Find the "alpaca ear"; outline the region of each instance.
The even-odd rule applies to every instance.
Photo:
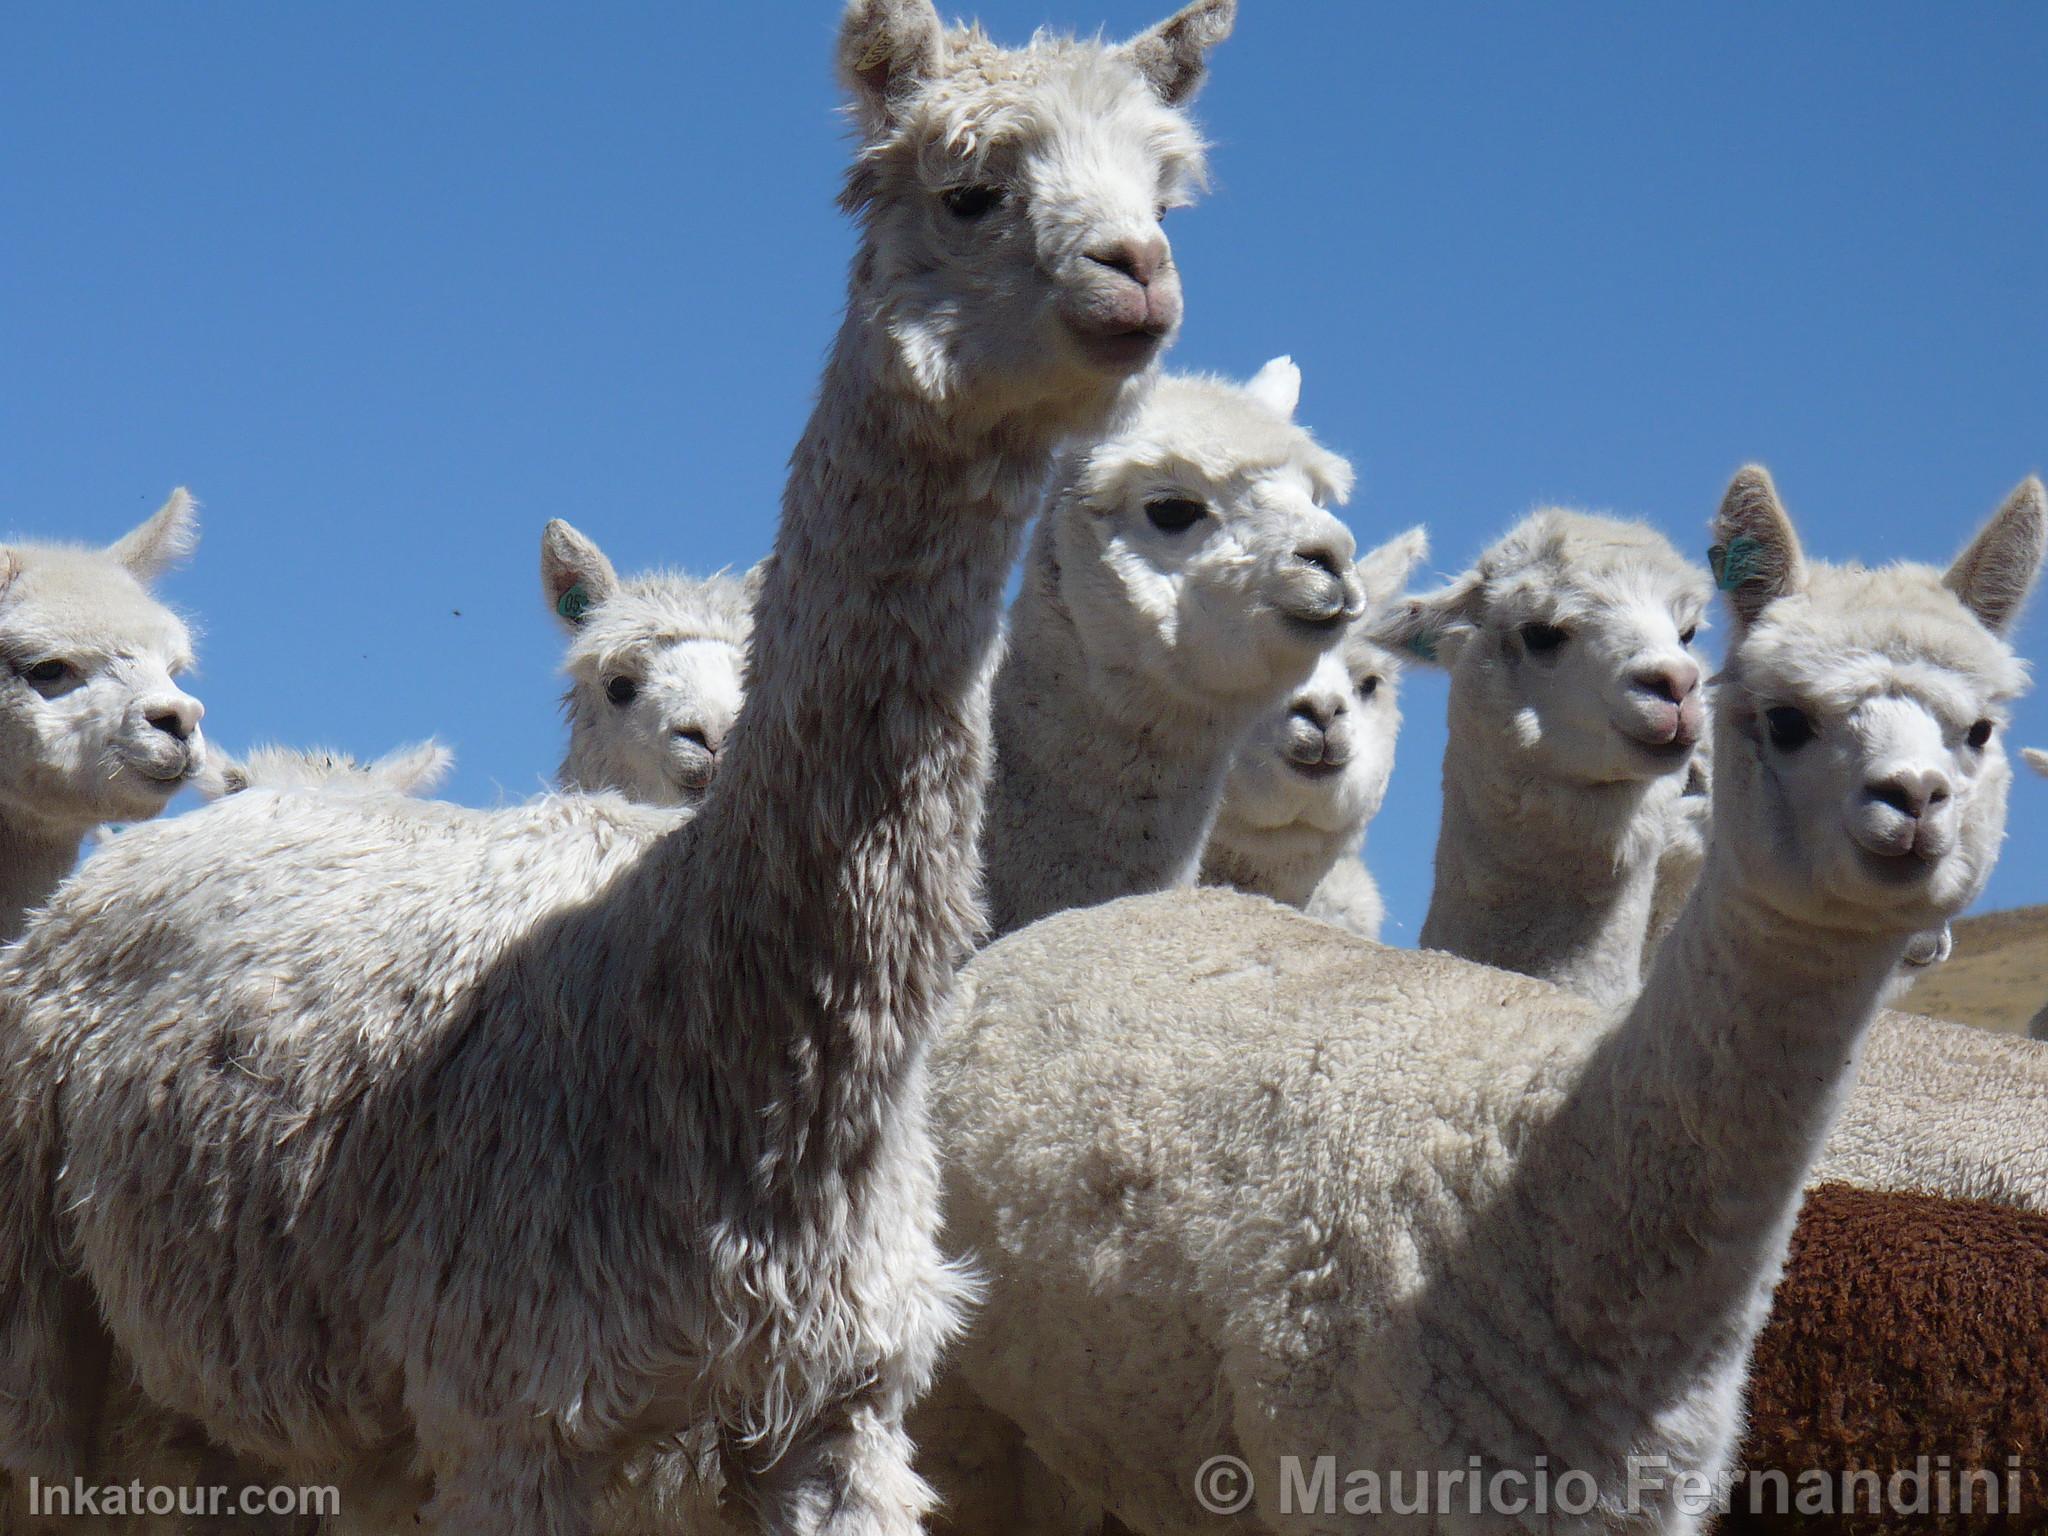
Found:
[[[2040,749],[2027,748],[2022,750],[2022,757],[2030,767],[2044,776],[2048,776],[2048,752]]]
[[[1246,393],[1285,420],[1291,420],[1298,405],[1301,391],[1301,372],[1290,356],[1283,355],[1267,362],[1245,385]]]
[[[1988,629],[1997,634],[2006,633],[2030,594],[2040,573],[2048,527],[2048,494],[2038,476],[2024,479],[1946,573],[1942,581]]]
[[[1395,537],[1362,556],[1356,563],[1355,571],[1365,593],[1368,613],[1378,613],[1404,590],[1414,566],[1427,557],[1429,539],[1425,528],[1417,527]]]
[[[1798,537],[1781,504],[1768,472],[1760,465],[1748,465],[1737,473],[1727,491],[1713,525],[1714,542],[1707,553],[1714,578],[1741,627],[1752,624],[1771,601],[1805,588],[1806,568]]]
[[[558,519],[549,522],[543,532],[541,562],[544,593],[552,611],[571,631],[579,627],[590,609],[615,595],[619,583],[612,564],[595,543],[565,521]]]
[[[1485,585],[1477,571],[1466,573],[1438,592],[1402,599],[1366,621],[1366,639],[1436,667],[1449,669],[1481,620]]]
[[[1177,106],[1191,99],[1205,79],[1207,51],[1229,36],[1234,26],[1237,0],[1195,0],[1173,16],[1129,41],[1124,50],[1165,104]]]
[[[452,769],[455,757],[451,750],[432,738],[423,742],[397,749],[379,759],[371,766],[370,775],[382,785],[397,793],[413,796],[423,795],[441,784]]]
[[[839,71],[864,126],[870,133],[887,130],[908,97],[940,72],[944,59],[944,26],[931,0],[849,0],[843,16],[838,47]]]
[[[198,542],[197,505],[186,489],[181,487],[173,491],[164,505],[151,517],[110,546],[106,552],[146,586],[191,552]]]
[[[241,760],[226,757],[210,745],[200,770],[193,780],[193,786],[203,799],[210,801],[246,791],[251,785],[249,770]]]

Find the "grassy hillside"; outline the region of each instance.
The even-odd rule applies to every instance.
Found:
[[[1954,952],[1949,960],[1916,986],[1902,1006],[1909,1010],[2010,1033],[2024,1033],[2032,1017],[2048,1003],[2048,906],[2016,909],[1973,917],[1954,925]]]

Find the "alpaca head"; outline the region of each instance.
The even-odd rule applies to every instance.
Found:
[[[567,523],[556,519],[543,532],[542,555],[543,595],[571,638],[565,666],[571,682],[564,701],[572,739],[560,774],[565,787],[615,790],[642,804],[696,806],[715,776],[721,751],[741,705],[753,582],[721,574],[699,579],[662,571],[622,581],[598,546]]]
[[[1325,654],[1288,702],[1262,719],[1237,753],[1225,791],[1225,816],[1233,823],[1264,832],[1292,827],[1333,839],[1356,833],[1380,810],[1391,777],[1400,722],[1398,691],[1402,664],[1397,654],[1371,641],[1362,625],[1353,625],[1341,647]],[[1401,593],[1414,564],[1427,554],[1426,533],[1416,528],[1363,557],[1357,567],[1369,611]]]
[[[1830,926],[1900,934],[1934,929],[1973,900],[1988,879],[2003,832],[2010,767],[2001,740],[2008,705],[2026,686],[2026,669],[2004,639],[2039,574],[2048,510],[2039,480],[2024,482],[1945,573],[1928,566],[1834,567],[1807,560],[1766,472],[1753,466],[1735,477],[1715,522],[1713,560],[1735,627],[1715,698],[1715,853],[1725,848],[1748,888],[1779,911]]]
[[[319,748],[301,749],[272,745],[255,748],[242,758],[220,761],[203,774],[198,787],[211,798],[258,789],[423,796],[441,784],[454,766],[453,752],[437,742],[430,740],[395,750],[367,764],[344,752]]]
[[[849,0],[838,56],[860,144],[843,200],[862,220],[866,240],[854,274],[856,288],[918,392],[935,401],[994,398],[1005,409],[1049,407],[1066,413],[1098,409],[1104,392],[1151,363],[1180,321],[1181,283],[1160,221],[1168,210],[1189,203],[1204,177],[1203,143],[1183,111],[1203,80],[1206,53],[1232,29],[1236,0],[1200,0],[1122,46],[1039,34],[1025,49],[1000,49],[977,29],[944,27],[930,0]]]
[[[1703,727],[1702,666],[1692,647],[1708,597],[1708,582],[1660,534],[1638,523],[1549,508],[1529,516],[1445,590],[1400,604],[1371,626],[1382,642],[1451,670],[1451,734],[1506,771],[1574,786],[1649,781],[1684,774]]]
[[[203,766],[202,705],[176,681],[194,662],[186,624],[150,594],[149,585],[197,541],[196,510],[182,488],[153,516],[106,549],[27,543],[0,546],[0,816],[19,826],[40,828],[54,836],[77,836],[98,823],[153,818]]]
[[[1291,420],[1300,377],[1290,361],[1280,358],[1245,386],[1205,377],[1163,377],[1107,436],[1072,447],[1057,463],[1038,556],[1053,575],[1098,681],[1120,678],[1159,707],[1191,706],[1203,713],[1261,711],[1302,681],[1363,610],[1364,594],[1353,566],[1353,536],[1326,508],[1349,496],[1352,468]]]

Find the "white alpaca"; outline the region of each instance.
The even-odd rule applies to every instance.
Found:
[[[105,549],[32,542],[0,543],[0,944],[17,937],[28,915],[73,867],[86,836],[99,825],[153,818],[204,766],[201,704],[176,682],[192,664],[192,643],[185,624],[147,591],[153,581],[197,542],[197,510],[181,488],[151,518]]]
[[[1362,859],[1366,827],[1382,805],[1393,769],[1400,719],[1398,693],[1402,664],[1395,653],[1372,642],[1362,620],[1348,630],[1342,647],[1326,654],[1294,697],[1260,721],[1233,761],[1218,814],[1203,855],[1201,881],[1267,896],[1367,938],[1379,939],[1385,904]],[[1369,614],[1402,592],[1413,565],[1427,554],[1427,535],[1416,528],[1358,560],[1357,570]]]
[[[1412,1508],[1422,1472],[1434,1512],[1411,1526],[1444,1533],[1528,1530],[1539,1473],[1550,1478],[1544,1530],[1691,1532],[1703,1522],[1679,1504],[1675,1479],[1724,1470],[1736,1443],[1747,1354],[1766,1312],[1807,1172],[1845,1087],[1879,990],[1910,936],[1962,909],[1988,878],[2002,831],[2009,764],[1980,730],[2024,684],[2024,669],[1999,636],[2012,612],[1984,565],[2031,580],[2042,552],[2038,526],[1999,518],[1952,572],[1809,565],[1761,470],[1743,472],[1716,520],[1736,634],[1717,696],[1716,825],[1706,873],[1636,1003],[1617,1016],[1549,985],[1441,955],[1382,949],[1229,892],[1174,893],[1054,917],[982,953],[963,974],[962,1014],[940,1038],[933,1104],[946,1142],[949,1230],[987,1269],[992,1292],[959,1360],[963,1375],[1075,1489],[1143,1534],[1262,1530],[1320,1536],[1380,1527],[1363,1509]],[[1209,1466],[1217,1455],[1240,1457],[1254,1484]]]
[[[1692,645],[1709,594],[1706,578],[1661,535],[1638,523],[1550,508],[1525,519],[1446,589],[1411,601],[1370,628],[1383,640],[1450,669],[1449,732],[1443,760],[1443,802],[1432,899],[1420,937],[1422,946],[1555,982],[1600,1003],[1618,1005],[1635,996],[1658,865],[1702,729],[1701,666]]]
[[[718,574],[702,579],[664,570],[622,580],[600,548],[568,523],[555,519],[543,530],[542,587],[550,608],[567,630],[571,641],[564,668],[571,680],[563,704],[570,723],[570,744],[558,777],[565,788],[617,790],[642,804],[693,806],[700,804],[716,773],[720,753],[739,713],[744,693],[744,660],[757,577],[739,578]]]
[[[1858,1081],[1813,1176],[1816,1183],[1833,1179],[1868,1189],[1929,1192],[1957,1199],[1984,1199],[2048,1212],[2048,1056],[2041,1039],[2021,1039],[1933,1019],[1889,1012],[1881,1015],[1865,1044]],[[2032,477],[2018,487],[2000,512],[2003,518],[2048,528],[2048,489]],[[2048,774],[2048,754],[2025,748],[2021,754],[2035,770]]]
[[[1062,455],[1027,560],[994,693],[996,758],[984,836],[991,929],[999,935],[1055,910],[1193,883],[1234,750],[1258,718],[1303,679],[1363,609],[1349,532],[1324,508],[1349,496],[1353,470],[1292,421],[1301,379],[1290,359],[1275,359],[1243,387],[1206,377],[1162,378],[1126,421]]]
[[[714,1457],[732,1509],[777,1536],[909,1536],[926,1502],[900,1422],[957,1324],[966,1284],[937,1248],[936,1164],[925,1122],[925,1053],[957,959],[976,932],[975,837],[985,776],[987,694],[1009,565],[1057,441],[1098,430],[1179,323],[1179,282],[1157,217],[1200,180],[1201,143],[1182,109],[1232,18],[1230,0],[1204,0],[1126,46],[1043,37],[1018,52],[942,24],[927,0],[854,0],[839,45],[862,139],[845,199],[862,226],[844,324],[790,474],[777,541],[755,606],[747,701],[695,816],[572,794],[492,813],[387,797],[249,793],[121,839],[67,886],[0,973],[0,1461],[17,1478],[69,1479],[92,1439],[88,1397],[67,1391],[67,1362],[96,1315],[149,1398],[293,1481],[382,1487],[396,1469],[421,1477],[429,1529],[576,1536],[627,1463],[687,1435]]]

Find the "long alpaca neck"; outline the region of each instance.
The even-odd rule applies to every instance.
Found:
[[[57,832],[17,822],[0,814],[0,944],[10,941],[20,935],[29,912],[42,904],[75,864],[83,843],[83,834]]]
[[[1641,997],[1593,1046],[1567,1040],[1519,1102],[1539,1106],[1525,1123],[1510,1184],[1491,1200],[1432,1306],[1438,1326],[1458,1339],[1483,1379],[1497,1368],[1513,1386],[1519,1427],[1559,1455],[1576,1446],[1690,1441],[1703,1452],[1731,1450],[1747,1353],[1765,1317],[1808,1173],[1846,1093],[1882,986],[1906,941],[1816,929],[1748,900],[1725,862],[1714,861],[1657,957]],[[1516,1361],[1544,1361],[1549,1390],[1531,1393]],[[1516,1276],[1511,1300],[1502,1297],[1501,1277]]]
[[[1679,791],[1676,779],[1568,787],[1534,774],[1519,774],[1504,755],[1482,761],[1454,731],[1444,757],[1442,811],[1432,898],[1420,939],[1422,946],[1553,982],[1604,1006],[1617,1006],[1635,995],[1641,981],[1641,957],[1651,909],[1664,820],[1658,804]]]
[[[867,1166],[933,1026],[956,965],[978,931],[976,834],[987,770],[987,697],[1006,578],[1056,431],[1075,424],[1072,412],[1048,424],[964,421],[915,394],[856,292],[807,430],[792,459],[775,551],[755,606],[747,699],[699,816],[671,841],[688,865],[680,902],[654,878],[654,899],[667,898],[679,938],[696,950],[694,988],[709,989],[737,1081],[715,1091],[748,1093],[739,1157],[755,1183],[784,1192]]]
[[[1049,538],[1042,534],[1034,545],[1012,616],[1010,645],[994,687],[996,762],[986,829],[989,919],[996,937],[1057,911],[1193,884],[1235,747],[1254,721],[1256,705],[1232,711],[1173,698],[1111,657],[1090,657],[1059,589]]]

